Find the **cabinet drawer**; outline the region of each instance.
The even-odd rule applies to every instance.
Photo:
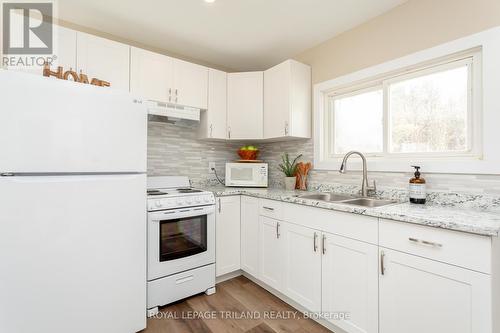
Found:
[[[379,238],[380,246],[404,252],[439,261],[490,274],[491,272],[491,240],[489,237],[417,225],[380,219],[379,228]]]
[[[305,226],[314,229],[319,230],[333,234],[378,245],[378,219],[374,217],[364,216],[358,214],[336,211],[314,207],[310,207],[291,203],[284,203],[282,207],[283,215],[283,221]]]
[[[283,206],[282,202],[271,200],[264,199],[260,199],[259,202],[259,215],[260,215],[280,220],[282,220],[283,214]]]
[[[158,306],[162,306],[193,295],[206,291],[206,290],[215,286],[215,265],[211,264],[184,272],[147,282],[148,296],[148,308],[152,308]]]

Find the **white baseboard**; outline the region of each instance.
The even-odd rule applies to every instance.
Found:
[[[218,277],[216,277],[216,284],[226,281],[239,276],[243,275],[243,271],[241,270],[236,270],[238,271],[231,272]]]

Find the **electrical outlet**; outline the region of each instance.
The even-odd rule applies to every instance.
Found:
[[[214,171],[211,169],[215,169],[216,165],[215,167],[215,162],[209,162],[208,165],[208,169],[209,173],[211,173]]]

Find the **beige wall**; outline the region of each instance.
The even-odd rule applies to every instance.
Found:
[[[381,63],[452,40],[500,25],[500,0],[411,0],[388,12],[304,52],[295,57],[299,61],[312,65],[313,83],[317,83],[350,73],[354,71]]]

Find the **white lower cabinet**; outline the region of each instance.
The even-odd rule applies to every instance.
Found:
[[[220,276],[240,269],[240,196],[217,197],[216,218],[216,276]]]
[[[360,333],[378,333],[378,246],[328,233],[324,233],[322,241],[322,312],[326,319],[347,332]]]
[[[241,199],[241,269],[257,278],[259,274],[259,208],[259,199],[257,198],[243,196]]]
[[[380,249],[382,267],[380,275],[380,333],[442,333],[446,332],[461,333],[491,333],[491,276],[451,265],[387,249]]]
[[[259,253],[260,275],[260,280],[276,290],[281,291],[283,284],[284,253],[283,240],[281,230],[283,222],[271,218],[260,216],[259,219],[259,233],[260,237],[259,242]]]
[[[282,292],[290,298],[311,312],[321,312],[321,306],[321,232],[316,230],[289,223],[283,223],[281,233],[282,233],[284,249],[284,278]]]

